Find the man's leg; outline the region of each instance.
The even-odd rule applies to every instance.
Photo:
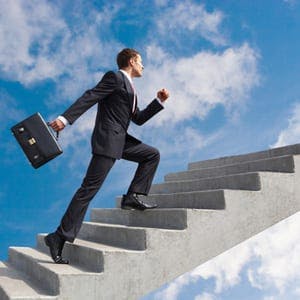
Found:
[[[106,177],[114,163],[115,159],[103,156],[97,155],[93,155],[86,174],[81,186],[77,191],[73,197],[66,211],[56,232],[59,236],[68,241],[73,242],[77,235],[80,229],[89,204],[102,185]]]
[[[122,204],[122,208],[134,208],[143,210],[144,209],[155,208],[157,205],[150,205],[138,199],[138,194],[147,195],[150,189],[157,167],[159,163],[160,157],[159,151],[155,148],[150,146],[143,143],[137,144],[131,143],[127,143],[124,149],[122,157],[127,160],[137,162],[138,166],[133,179],[128,189],[127,195],[123,196]]]

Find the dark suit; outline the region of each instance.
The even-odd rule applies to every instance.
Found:
[[[92,89],[87,91],[72,105],[62,114],[68,121],[71,124],[86,111],[91,107],[97,103],[98,108],[95,125],[92,136],[92,151],[93,155],[86,174],[81,186],[74,195],[65,214],[62,219],[57,231],[58,234],[68,241],[73,242],[80,228],[87,209],[90,202],[101,186],[116,159],[122,158],[128,160],[136,162],[139,164],[134,177],[128,190],[131,192],[147,195],[149,191],[155,172],[159,162],[159,154],[158,150],[143,143],[126,132],[128,128],[131,120],[138,125],[142,125],[164,107],[155,99],[143,110],[133,106],[134,93],[130,82],[122,72],[114,72],[110,71],[104,75],[101,81]]]

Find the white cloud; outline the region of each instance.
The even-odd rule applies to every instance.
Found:
[[[207,279],[213,277],[215,277],[216,282],[215,293],[219,293],[224,290],[237,284],[240,282],[240,273],[245,264],[250,260],[251,254],[251,250],[246,243],[233,248],[212,260],[200,266],[191,272],[190,275],[193,281],[197,280],[200,277]]]
[[[295,293],[295,295],[300,297],[300,287],[296,287],[298,288],[295,288],[294,295]]]
[[[154,299],[161,300],[159,299],[170,300],[176,300],[177,298],[178,293],[180,292],[181,288],[189,283],[189,279],[188,276],[184,275],[183,275],[179,277],[174,281],[167,286],[166,289],[163,290],[154,295]]]
[[[222,52],[201,51],[190,57],[183,57],[176,59],[165,52],[160,48],[153,45],[148,47],[147,52],[147,58],[150,64],[145,68],[144,79],[135,82],[139,90],[143,91],[143,97],[150,99],[154,97],[157,90],[163,87],[170,89],[170,98],[166,104],[166,111],[154,120],[159,127],[162,123],[173,124],[194,118],[201,119],[205,118],[210,111],[218,105],[222,105],[230,114],[239,107],[247,98],[252,88],[259,84],[259,76],[257,68],[258,55],[247,43],[239,47],[229,48]]]
[[[300,248],[300,240],[299,236],[300,226],[300,212],[292,217],[282,222],[280,225],[270,229],[267,233],[263,233],[259,238],[255,239],[253,246],[254,254],[255,258],[260,260],[260,265],[256,268],[250,267],[249,270],[252,274],[249,281],[255,286],[265,289],[268,287],[274,287],[281,293],[283,293],[292,287],[292,283],[296,282],[300,283],[300,262],[299,258]]]
[[[195,126],[193,127],[183,124],[182,127],[179,123],[175,126],[165,124],[165,126],[159,127],[156,126],[152,127],[159,115],[153,118],[153,120],[149,121],[149,124],[142,127],[130,127],[130,133],[139,138],[157,146],[165,158],[169,158],[174,161],[174,157],[185,157],[185,159],[192,159],[195,154],[201,149],[208,146],[221,137],[223,133],[222,130],[218,130],[210,134],[203,134],[200,129]],[[159,114],[167,114],[167,111],[163,111]]]
[[[202,4],[198,5],[192,1],[177,2],[175,6],[174,6],[162,11],[161,15],[158,16],[157,21],[158,30],[161,35],[166,36],[170,39],[174,37],[173,33],[177,34],[174,36],[178,36],[180,32],[184,32],[187,31],[187,34],[191,34],[193,35],[200,36],[216,45],[226,45],[226,40],[220,32],[220,26],[223,20],[224,16],[221,11],[216,10],[211,13],[207,12]],[[158,2],[161,4],[161,1]]]
[[[195,282],[201,278],[204,279],[214,278],[216,281],[216,285],[214,293],[219,294],[224,290],[237,284],[240,282],[240,273],[246,262],[250,261],[251,251],[247,244],[242,244],[242,245],[235,247],[212,260],[198,267],[189,273],[187,273],[177,278],[164,289],[156,294],[155,299],[162,299],[175,300],[183,287],[187,285]],[[209,295],[206,293],[196,296],[200,299],[203,297],[212,297],[207,299],[213,299],[213,294]]]
[[[114,55],[112,49],[119,47],[119,43],[111,39],[107,42],[102,41],[102,37],[112,18],[118,10],[118,6],[110,7],[103,7],[101,12],[91,9],[87,15],[77,16],[76,21],[66,21],[62,14],[63,8],[48,1],[43,0],[23,1],[0,1],[2,12],[0,27],[0,37],[2,41],[0,48],[0,64],[2,75],[11,80],[18,81],[24,85],[31,85],[46,79],[54,80],[57,84],[58,96],[63,99],[78,96],[84,87],[95,84],[99,78],[98,68],[108,66]]]
[[[51,43],[54,39],[65,35],[67,29],[66,25],[59,15],[58,11],[46,1],[32,1],[28,2],[20,1],[5,1],[1,0],[1,7],[2,11],[1,20],[0,35],[2,42],[0,47],[1,51],[0,61],[2,70],[11,78],[15,78],[27,84],[41,75],[43,80],[46,77],[55,77],[60,68],[56,69],[47,56]]]
[[[194,300],[213,300],[215,299],[214,295],[204,292],[203,294],[199,295],[196,296]]]
[[[296,103],[293,108],[290,118],[288,120],[288,126],[279,133],[279,135],[275,144],[270,147],[276,147],[285,146],[285,145],[298,143],[300,139],[300,103]]]
[[[215,278],[215,284],[214,294],[217,295],[226,290],[239,284],[242,272],[248,274],[249,283],[254,287],[267,292],[271,289],[276,290],[282,297],[286,293],[297,295],[299,293],[300,275],[300,263],[299,259],[300,247],[300,239],[299,235],[300,227],[300,213],[298,213],[285,220],[245,242],[220,255],[214,259],[181,276],[168,285],[165,289],[156,294],[157,299],[164,299],[162,296],[172,292],[172,299],[175,299],[183,287],[200,279],[204,279]],[[273,299],[269,295],[266,299]],[[204,295],[202,293],[199,297]]]

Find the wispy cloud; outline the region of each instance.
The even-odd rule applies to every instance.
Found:
[[[288,120],[288,126],[280,132],[276,142],[270,147],[278,147],[286,145],[291,144],[299,143],[300,137],[300,103],[296,103],[293,108],[290,116]]]
[[[218,10],[212,12],[208,12],[203,4],[198,4],[193,1],[185,1],[183,2],[175,2],[175,5],[168,6],[167,8],[162,10],[161,14],[157,18],[158,33],[172,40],[176,39],[182,35],[189,36],[193,35],[198,38],[201,37],[216,45],[225,45],[227,42],[225,37],[221,32],[221,24],[224,18],[224,16],[222,12]],[[159,1],[160,6],[164,6],[165,2]]]
[[[202,293],[204,294],[198,295],[196,296],[194,300],[214,300],[215,298],[212,294],[206,293]]]
[[[292,7],[293,7],[297,4],[299,4],[299,0],[283,0],[283,2],[287,4]]]

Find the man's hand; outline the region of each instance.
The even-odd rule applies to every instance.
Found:
[[[158,91],[157,94],[157,98],[162,102],[166,101],[169,97],[169,93],[167,89],[162,89]]]
[[[65,127],[64,123],[61,120],[57,119],[53,120],[55,121],[50,122],[50,124],[49,124],[52,128],[53,130],[58,132],[59,131],[63,130]]]

